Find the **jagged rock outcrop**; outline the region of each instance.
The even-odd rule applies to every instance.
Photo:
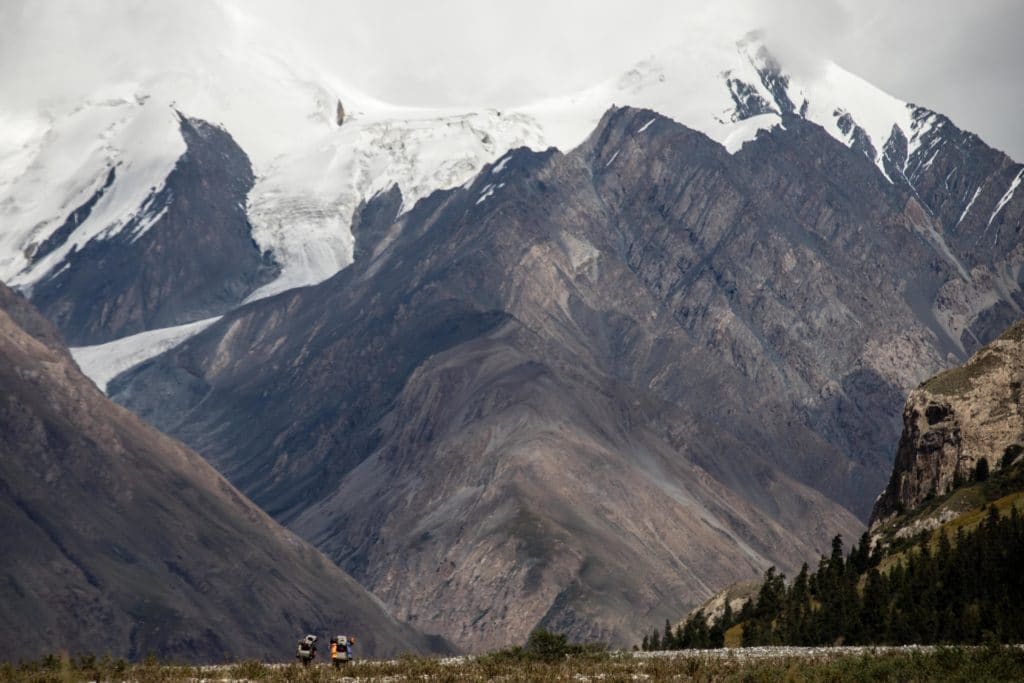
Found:
[[[91,241],[70,254],[61,267],[31,287],[30,299],[74,347],[96,344],[143,331],[195,321],[221,314],[242,301],[247,295],[276,276],[278,269],[270,254],[263,254],[253,240],[245,200],[255,181],[249,159],[226,131],[201,120],[180,116],[180,130],[187,148],[160,189],[155,188],[133,218],[114,235]],[[53,249],[87,214],[97,195],[71,213],[63,229],[58,229],[40,249]],[[117,191],[116,169],[111,170],[107,183],[97,193]]]
[[[1024,398],[1021,393],[1024,380],[1024,320],[1013,325],[994,341],[984,347],[963,365],[938,374],[910,393],[903,414],[904,430],[899,442],[895,463],[889,484],[876,503],[872,516],[872,525],[877,526],[900,512],[914,510],[930,497],[948,492],[959,482],[970,480],[979,461],[984,459],[991,471],[1001,467],[1005,453],[1019,453],[1024,446]]]
[[[0,660],[15,661],[59,652],[108,654],[136,659],[152,654],[177,661],[221,662],[226,657],[290,660],[295,640],[304,633],[355,632],[365,655],[445,649],[444,642],[423,636],[389,616],[376,599],[312,547],[275,523],[193,452],[108,400],[78,369],[53,326],[19,296],[0,283],[0,597]]]

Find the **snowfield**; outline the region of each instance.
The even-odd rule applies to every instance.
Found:
[[[283,43],[273,30],[238,11],[235,41],[183,53],[181,67],[163,73],[140,70],[136,79],[108,84],[83,102],[46,104],[33,114],[0,110],[0,279],[24,291],[61,269],[65,256],[90,241],[106,239],[129,226],[137,237],[161,217],[149,204],[186,148],[177,126],[179,114],[203,119],[227,129],[249,156],[258,178],[246,205],[256,243],[281,265],[280,277],[249,295],[249,301],[322,281],[350,264],[353,256],[352,219],[360,204],[397,185],[406,210],[432,191],[462,185],[513,148],[570,150],[585,140],[609,106],[648,108],[704,133],[734,153],[761,132],[784,124],[784,109],[793,108],[848,146],[867,136],[883,174],[883,154],[891,135],[902,135],[912,156],[933,119],[828,61],[820,60],[813,76],[798,80],[772,59],[758,36],[708,35],[643,61],[619,76],[579,92],[510,109],[400,107],[381,101],[347,86],[343,66],[319,63],[296,45]],[[75,351],[85,369],[101,386],[127,363],[142,358],[135,341]],[[199,325],[152,333],[162,346],[203,328]],[[78,225],[65,238],[47,241],[73,215]],[[1006,204],[1020,180],[1020,175],[1002,198]],[[74,213],[91,200],[91,211]]]
[[[221,318],[215,317],[179,326],[147,331],[98,345],[85,347],[75,347],[70,349],[72,356],[81,369],[102,391],[106,392],[109,381],[121,373],[176,346],[210,326]]]

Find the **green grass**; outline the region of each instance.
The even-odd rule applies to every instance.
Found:
[[[829,681],[1024,681],[1024,651],[1016,648],[985,647],[981,648],[944,648],[931,652],[895,652],[868,654],[842,654],[811,657],[788,656],[770,659],[746,659],[740,650],[729,651],[720,656],[681,653],[671,657],[633,657],[627,653],[564,659],[553,662],[530,660],[508,660],[487,656],[455,663],[429,658],[407,657],[387,662],[363,661],[337,672],[324,663],[305,669],[297,665],[276,666],[253,662],[205,668],[155,664],[129,665],[107,661],[80,668],[77,661],[59,660],[14,666],[0,664],[0,681],[41,683],[85,680],[155,682],[199,680],[245,680],[272,683],[350,680],[369,681],[576,681],[598,680],[611,682],[637,680],[660,681],[730,682],[791,681],[795,683],[815,683]]]
[[[983,348],[971,359],[965,364],[943,372],[924,382],[921,388],[936,394],[952,396],[962,395],[972,388],[974,380],[1003,365],[1005,360],[999,349],[990,344]],[[1006,330],[996,341],[1024,342],[1024,321],[1019,321]]]
[[[974,529],[986,518],[987,511],[981,508],[977,508],[948,522],[932,532],[932,539],[936,546],[940,535],[944,530],[952,540],[956,533],[961,528],[965,533]],[[994,500],[990,504],[997,509],[1000,516],[1008,515],[1011,507],[1016,507],[1019,512],[1024,512],[1024,492],[1018,491]]]
[[[940,535],[944,532],[952,543],[955,538],[957,532],[960,528],[966,533],[975,529],[983,522],[988,513],[984,507],[979,506],[947,522],[941,526],[929,532],[929,549],[933,551],[938,548]],[[906,558],[906,554],[917,547],[920,536],[916,538],[900,539],[901,543],[891,545],[892,549],[885,557],[879,567],[880,571],[886,571]],[[990,504],[996,508],[1000,516],[1008,515],[1011,507],[1016,507],[1020,513],[1024,513],[1024,491],[1018,491],[984,503],[986,506]]]
[[[1005,361],[1001,353],[997,349],[986,348],[981,351],[972,359],[965,364],[943,372],[924,382],[920,388],[935,394],[951,396],[960,396],[972,389],[975,380],[1004,365]]]
[[[958,518],[964,516],[968,518],[965,524],[976,515],[980,515],[982,506],[1008,497],[1013,500],[1013,494],[1024,494],[1024,457],[1019,457],[1007,468],[993,471],[986,482],[968,482],[947,493],[927,499],[918,508],[900,515],[888,521],[880,530],[882,540],[892,548],[897,550],[903,546],[913,545],[913,539],[895,539],[895,532],[918,521],[939,513],[943,510],[954,510],[959,517],[944,524],[951,536],[959,525]],[[1008,510],[1009,502],[1002,501],[1000,511],[1004,512]],[[969,525],[964,531],[974,527]]]

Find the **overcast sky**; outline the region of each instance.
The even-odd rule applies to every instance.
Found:
[[[728,31],[739,35],[757,26],[767,29],[776,49],[790,50],[790,62],[804,53],[826,55],[898,97],[936,109],[1018,159],[1024,161],[1024,39],[1024,3],[1017,0],[795,0],[698,3],[678,0],[515,0],[434,0],[430,2],[407,0],[289,0],[179,0],[0,0],[0,106],[24,106],[58,93],[83,92],[115,71],[173,64],[178,52],[225,39],[232,4],[331,63],[334,71],[357,88],[397,103],[508,106],[575,90],[623,72],[636,61],[701,30]]]

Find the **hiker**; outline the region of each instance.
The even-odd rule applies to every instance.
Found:
[[[298,642],[297,653],[297,657],[304,666],[308,666],[316,656],[316,646],[317,636],[309,634]]]
[[[331,659],[335,668],[339,668],[343,665],[353,660],[352,647],[355,642],[355,636],[338,635],[330,641],[331,645]]]

